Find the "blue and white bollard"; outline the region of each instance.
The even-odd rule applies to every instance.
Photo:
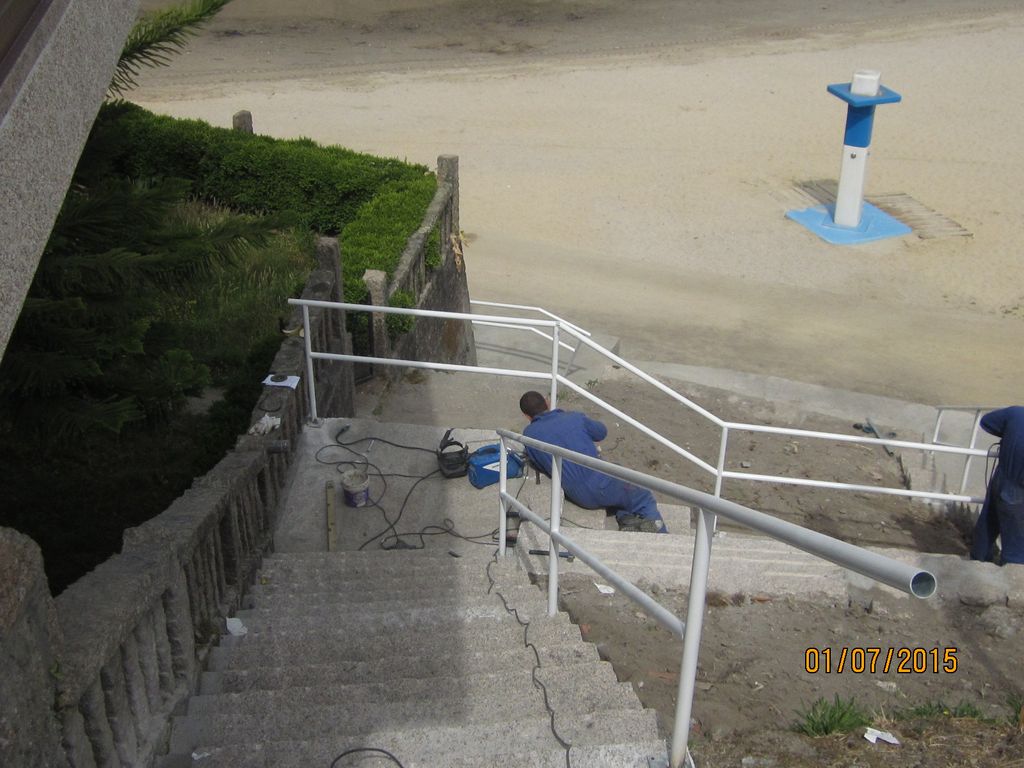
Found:
[[[836,202],[831,211],[822,206],[786,213],[787,217],[800,223],[830,243],[841,244],[853,244],[911,233],[910,228],[877,208],[864,202],[865,177],[876,105],[901,102],[901,95],[881,85],[879,72],[872,70],[858,70],[850,83],[829,84],[828,91],[848,104],[842,159]]]
[[[854,228],[860,226],[867,162],[871,138],[875,107],[880,104],[901,102],[901,95],[880,85],[880,72],[872,70],[860,70],[854,73],[853,82],[827,85],[827,90],[848,104],[841,169],[833,221],[839,226]]]

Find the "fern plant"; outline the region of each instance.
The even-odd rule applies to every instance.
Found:
[[[155,11],[143,15],[130,32],[121,53],[115,74],[108,90],[108,98],[120,98],[127,91],[137,86],[137,77],[144,67],[158,67],[168,65],[173,54],[180,52],[201,27],[216,15],[231,0],[194,0],[185,4]]]

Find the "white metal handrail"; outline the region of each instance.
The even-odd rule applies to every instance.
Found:
[[[957,406],[943,405],[937,407],[937,414],[931,443],[938,445],[947,445],[939,442],[939,436],[943,419],[947,412],[966,412],[973,413],[973,424],[970,438],[969,447],[974,449],[977,444],[981,420],[984,413],[995,409],[1001,406]],[[959,489],[962,494],[967,484],[974,455],[966,455]]]
[[[557,614],[559,547],[563,547],[614,585],[669,631],[684,639],[670,759],[671,768],[679,768],[688,756],[688,739],[705,605],[713,533],[718,515],[919,598],[928,598],[936,592],[937,583],[933,574],[882,555],[702,492],[503,429],[499,429],[499,554],[506,554],[507,515],[510,508],[548,534],[548,614]],[[699,512],[691,569],[686,623],[560,531],[562,460],[566,460],[697,507]],[[550,524],[508,493],[508,440],[552,455]]]
[[[726,421],[675,391],[634,365],[592,340],[587,332],[539,308],[474,301],[478,305],[537,310],[550,319],[536,319],[365,305],[297,299],[290,299],[288,303],[302,307],[304,323],[310,409],[313,419],[317,418],[313,361],[317,359],[362,362],[436,370],[471,372],[549,381],[551,406],[556,408],[559,384],[571,390],[630,425],[715,478],[714,494],[720,497],[723,480],[728,479],[871,493],[911,498],[981,504],[982,498],[961,493],[956,494],[742,472],[724,468],[730,432],[746,431],[869,445],[878,445],[929,452],[942,452],[961,455],[969,460],[975,456],[985,456],[986,452],[972,446],[968,448],[947,445],[843,434]],[[504,368],[495,368],[320,352],[312,349],[308,310],[312,307],[318,308],[463,320],[486,323],[518,330],[536,330],[551,343],[549,372]],[[721,430],[717,466],[710,463],[590,392],[560,373],[559,349],[564,346],[560,333],[574,337],[581,344],[590,348],[624,370],[629,371],[685,407],[702,416]]]
[[[584,329],[558,316],[543,308],[533,306],[475,300],[470,300],[471,305],[492,307],[506,309],[512,309],[537,313],[557,322],[564,328],[568,328],[585,337],[589,338],[592,334]]]
[[[570,329],[581,337],[591,337],[590,332],[540,307],[476,300],[470,300],[471,305],[483,306],[537,313],[557,322],[564,328]],[[581,346],[579,342],[574,346],[559,340],[559,346],[570,351],[571,355],[565,364],[565,371],[567,375],[571,373],[576,356]],[[552,342],[552,337],[535,328],[523,328],[512,325],[504,325],[508,329],[528,330]],[[473,320],[474,325],[493,326],[501,326],[501,324],[480,320]]]

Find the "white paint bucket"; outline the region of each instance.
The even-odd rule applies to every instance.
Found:
[[[341,474],[344,503],[350,507],[362,507],[369,505],[368,477],[363,471],[352,469]]]

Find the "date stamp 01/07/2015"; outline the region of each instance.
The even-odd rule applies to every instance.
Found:
[[[900,674],[954,674],[958,668],[957,647],[852,647],[844,646],[839,648],[823,647],[807,647],[804,653],[804,671],[810,674],[825,673],[886,674],[893,672]]]

